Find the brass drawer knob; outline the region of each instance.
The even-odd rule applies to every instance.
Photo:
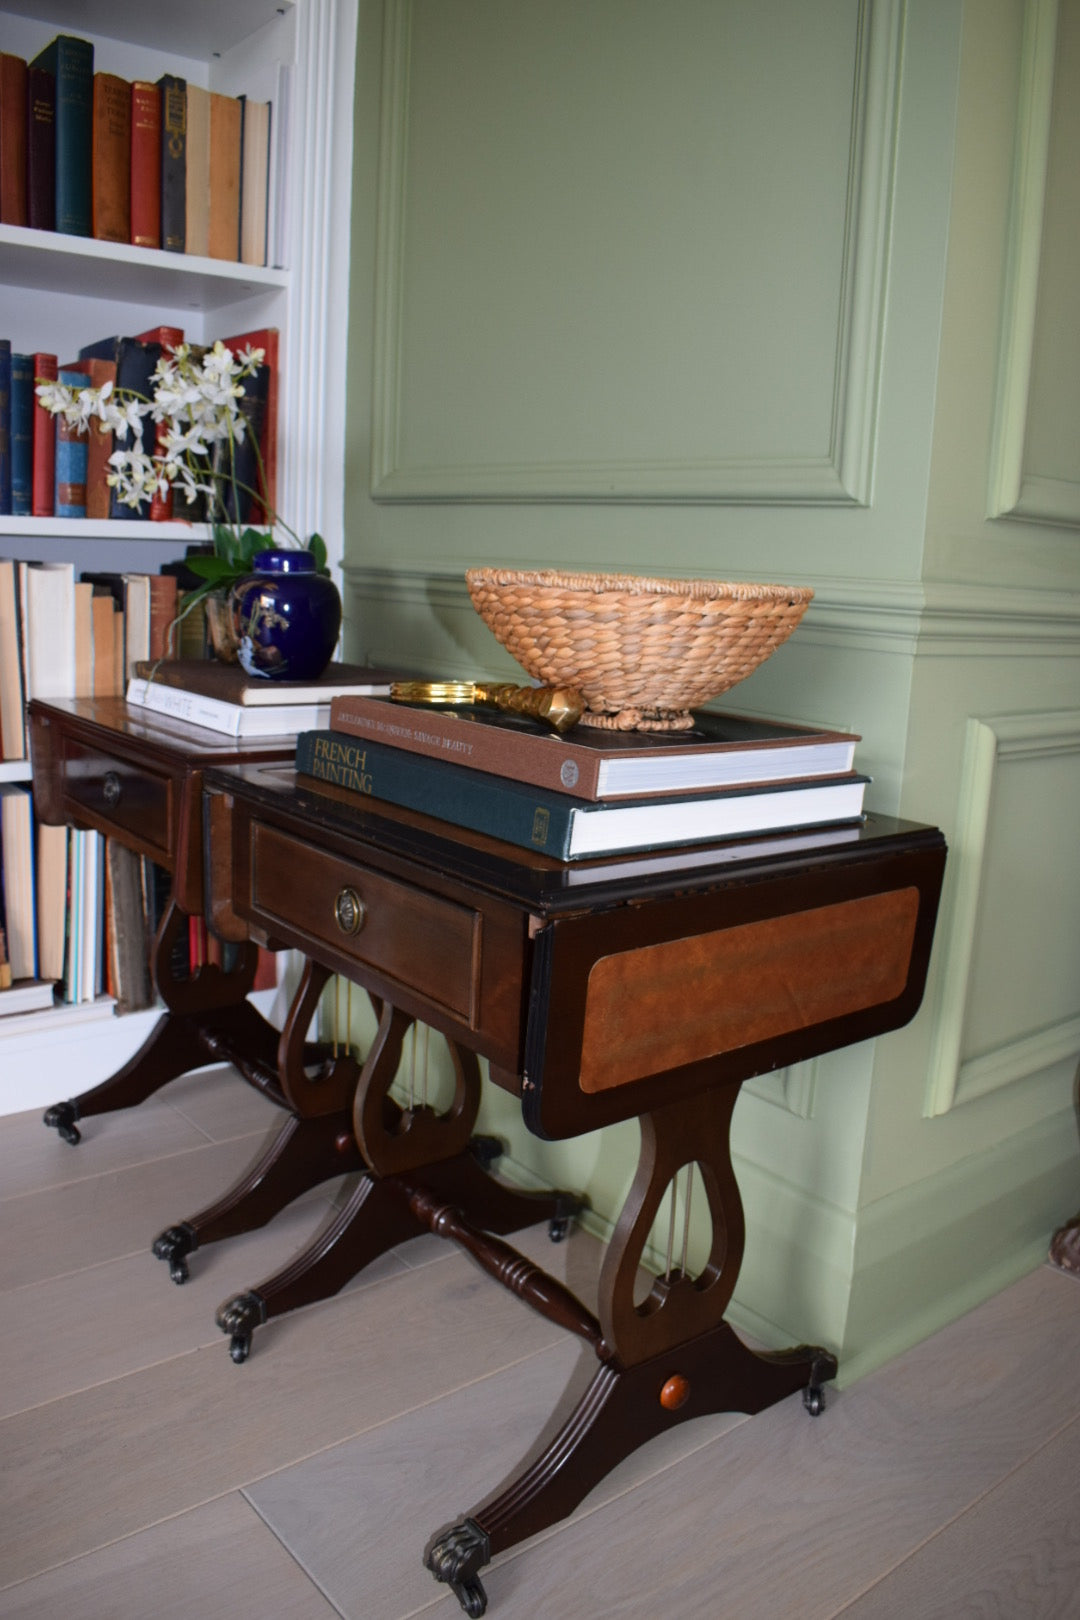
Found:
[[[121,797],[122,787],[119,775],[114,771],[107,771],[104,776],[102,786],[103,796],[106,804],[109,808],[113,808],[118,804]]]
[[[363,926],[366,918],[366,908],[356,891],[349,886],[340,891],[335,901],[334,914],[338,928],[345,934],[351,936],[357,934]]]

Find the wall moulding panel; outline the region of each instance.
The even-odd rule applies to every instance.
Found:
[[[781,42],[768,9],[740,0],[708,8],[623,8],[611,0],[509,8],[478,0],[447,8],[424,0],[387,0],[385,11],[376,275],[371,494],[379,501],[629,501],[864,505],[871,501],[884,337],[904,5],[898,0],[832,0],[784,11]],[[765,231],[756,199],[776,197]],[[545,54],[558,53],[558,75],[545,73]],[[632,32],[625,52],[609,46]]]
[[[1080,709],[970,719],[967,725],[955,835],[952,844],[946,899],[935,948],[943,965],[933,1003],[931,1050],[924,1107],[925,1117],[941,1116],[956,1106],[1035,1074],[1080,1053],[1080,1004],[1067,1005],[1070,947],[1075,931],[1075,803],[1080,771]],[[1005,1018],[1026,1015],[1027,1025],[1002,1031],[983,1050],[970,1050],[979,1009],[975,1005],[982,945],[997,948],[1000,971],[1011,975]],[[1026,860],[1022,898],[1007,902],[1008,862],[994,856],[995,816],[1016,834],[1017,816],[1027,816],[1022,850]],[[1032,779],[1031,767],[1067,760],[1074,778],[1049,794],[1047,782]],[[1005,814],[1000,803],[1002,765],[1029,778],[1026,794],[1014,791]],[[1022,941],[1030,934],[1040,943],[1025,957]],[[1008,948],[1013,929],[1020,944],[1016,952]],[[1054,860],[1059,843],[1065,858]],[[989,992],[983,991],[983,1019]],[[1054,809],[1060,817],[1055,838]]]
[[[1080,401],[1076,307],[1077,262],[1066,222],[1075,218],[1080,191],[1080,115],[1073,96],[1055,96],[1055,82],[1074,85],[1080,65],[1080,4],[1073,0],[1027,0],[1006,257],[1004,303],[990,463],[988,515],[1080,526],[1080,459],[1074,432]],[[1063,424],[1072,435],[1072,445],[1061,444]],[[1062,353],[1061,343],[1073,344],[1071,352]]]

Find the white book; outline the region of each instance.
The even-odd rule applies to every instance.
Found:
[[[126,697],[129,704],[221,734],[240,739],[258,737],[291,736],[303,730],[325,728],[329,723],[329,703],[252,706],[231,703],[137,677],[128,682]]]
[[[26,614],[25,637],[27,660],[27,698],[48,699],[74,696],[76,683],[74,566],[70,563],[33,563],[26,568]]]
[[[52,982],[39,979],[15,980],[11,986],[0,991],[0,1018],[54,1007],[54,987]]]

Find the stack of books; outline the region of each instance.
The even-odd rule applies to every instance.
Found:
[[[855,735],[733,714],[698,713],[693,731],[676,733],[617,733],[580,725],[563,737],[529,719],[472,706],[450,708],[397,703],[388,697],[343,695],[331,701],[329,727],[306,730],[297,738],[296,769],[304,776],[354,793],[439,817],[447,822],[567,861],[620,853],[859,821],[868,779],[854,770]]]
[[[301,683],[252,678],[239,666],[208,659],[181,659],[167,662],[139,661],[125,696],[130,705],[240,740],[295,735],[306,729],[329,724],[331,700],[338,696],[366,696],[389,693],[391,682],[403,678],[400,672],[353,664],[331,663],[317,679]]]
[[[59,34],[32,60],[0,53],[0,222],[260,266],[267,264],[271,206],[280,209],[285,170],[282,136],[271,143],[272,103],[214,92],[169,72],[156,78],[131,80],[100,68],[91,40]]]

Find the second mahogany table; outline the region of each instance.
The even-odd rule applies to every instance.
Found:
[[[246,761],[291,759],[296,744],[290,736],[244,742],[127,705],[121,697],[31,702],[28,713],[36,815],[44,822],[92,828],[158,863],[171,874],[171,895],[153,946],[152,966],[156,989],[166,1009],[142,1046],[123,1067],[99,1085],[49,1107],[44,1121],[73,1145],[80,1141],[79,1120],[139,1104],[179,1075],[212,1063],[232,1062],[245,1079],[289,1114],[272,1143],[217,1202],[171,1227],[155,1241],[154,1252],[169,1263],[174,1282],[188,1276],[187,1257],[200,1246],[259,1227],[306,1189],[363,1164],[351,1127],[352,1090],[339,1086],[311,1087],[293,1108],[278,1081],[280,1035],[247,998],[257,967],[257,949],[242,942],[231,971],[207,963],[186,977],[175,972],[174,945],[204,908],[203,776],[208,767]]]
[[[378,1036],[361,1070],[348,1058],[335,1065],[356,1090],[351,1119],[367,1168],[334,1230],[293,1271],[354,1270],[408,1235],[428,1230],[457,1241],[504,1287],[593,1346],[599,1364],[590,1387],[563,1428],[511,1484],[433,1538],[424,1560],[473,1617],[487,1608],[479,1572],[492,1556],[562,1518],[628,1453],[670,1425],[716,1410],[755,1412],[798,1390],[815,1413],[837,1362],[821,1346],[755,1354],[724,1321],[744,1250],[743,1214],[728,1144],[731,1115],[742,1080],[898,1027],[914,1015],[923,992],[946,856],[939,831],[872,815],[857,826],[565,864],[266,765],[206,771],[207,916],[223,938],[280,940],[303,952],[318,975],[339,973],[362,985],[382,1008]],[[466,1157],[479,1103],[478,1053],[488,1059],[492,1080],[518,1097],[529,1129],[559,1139],[636,1116],[641,1124],[640,1164],[603,1262],[596,1313],[501,1239],[498,1185]],[[675,1265],[641,1299],[635,1286],[654,1219],[674,1176],[698,1166],[713,1227],[708,1257],[696,1277]],[[458,1055],[456,1093],[446,1112],[390,1100],[405,1031],[417,1019],[444,1033]],[[288,1274],[224,1307],[222,1327],[243,1333],[288,1299]],[[307,1083],[297,1044],[282,1037],[282,1083],[295,1098]]]

